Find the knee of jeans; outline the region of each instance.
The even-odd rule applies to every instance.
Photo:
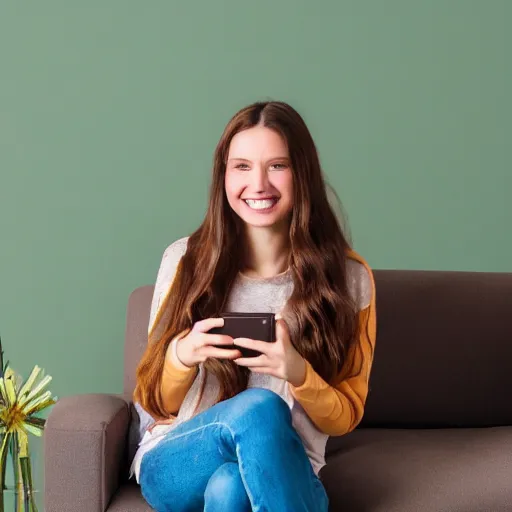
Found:
[[[220,501],[224,503],[232,503],[241,500],[245,502],[247,499],[245,488],[241,479],[237,463],[226,463],[219,468],[210,478],[204,493],[205,502],[211,503]]]
[[[243,403],[240,413],[245,414],[253,414],[261,421],[269,422],[270,424],[274,421],[280,423],[284,421],[291,421],[291,412],[287,403],[277,394],[267,389],[261,388],[250,388],[239,395]]]

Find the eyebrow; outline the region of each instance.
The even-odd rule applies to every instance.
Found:
[[[275,157],[268,159],[268,161],[281,160],[289,160],[289,157],[287,156],[278,156],[280,157]],[[227,160],[230,161],[236,161],[251,162],[251,160],[246,159],[242,158],[234,157]]]

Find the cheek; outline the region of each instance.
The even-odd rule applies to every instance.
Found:
[[[237,179],[237,176],[231,173],[227,172],[225,176],[225,188],[226,194],[229,200],[233,200],[238,199],[244,187],[240,179]]]
[[[273,181],[273,185],[279,190],[281,194],[291,197],[293,196],[293,180],[291,172],[284,172],[277,175]]]

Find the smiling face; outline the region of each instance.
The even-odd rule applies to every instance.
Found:
[[[276,227],[288,224],[293,205],[293,179],[290,159],[286,143],[282,137],[275,131],[263,126],[256,126],[238,133],[232,138],[229,148],[225,178],[225,189],[228,201],[231,207],[236,213],[247,225],[255,227]]]

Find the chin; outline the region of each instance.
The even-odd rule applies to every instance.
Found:
[[[245,225],[257,228],[273,228],[281,226],[286,223],[286,217],[281,216],[273,218],[261,219],[255,219],[248,216],[239,216]]]

